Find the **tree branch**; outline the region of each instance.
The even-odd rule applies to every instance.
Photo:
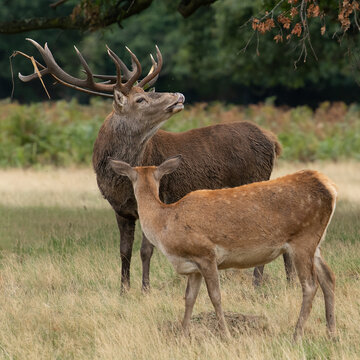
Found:
[[[190,16],[192,14],[200,7],[205,5],[209,5],[215,2],[217,0],[181,0],[181,1],[178,7],[178,10],[183,17],[186,18]]]
[[[75,23],[68,15],[67,17],[45,18],[42,17],[38,18],[34,18],[19,20],[12,21],[0,23],[0,34],[12,34],[24,32],[34,30],[39,30],[56,28],[63,29],[75,29],[82,28],[82,24]]]
[[[83,15],[74,16],[71,14],[67,16],[50,18],[46,18],[42,17],[18,20],[0,23],[0,34],[12,34],[36,30],[52,29],[81,30],[83,31],[88,30],[94,30],[105,27],[115,23],[119,23],[123,20],[131,16],[141,12],[150,6],[153,0],[136,0],[131,2],[131,7],[127,3],[120,6],[114,6],[107,11],[105,15],[101,16],[97,19],[86,19]]]
[[[119,1],[117,5],[109,8],[104,13],[97,18],[84,16],[83,12],[75,16],[76,10],[81,7],[78,6],[73,8],[73,13],[66,16],[55,17],[53,18],[37,17],[26,19],[17,20],[0,23],[0,34],[12,34],[36,30],[54,29],[90,31],[106,27],[117,22],[119,25],[121,21],[125,19],[141,12],[147,8],[152,4],[153,0],[130,0],[128,1]],[[191,16],[200,6],[209,5],[217,0],[181,0],[178,10],[185,18]],[[54,8],[66,2],[68,0],[59,0],[49,5]]]
[[[52,8],[56,8],[57,6],[61,5],[69,0],[59,0],[54,3],[50,3],[52,4],[48,5]]]

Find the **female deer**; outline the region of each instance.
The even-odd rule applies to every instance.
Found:
[[[140,221],[143,231],[151,243],[159,249],[171,262],[179,274],[189,275],[185,298],[186,304],[183,326],[186,331],[203,276],[222,331],[228,335],[221,304],[218,270],[229,268],[247,268],[262,265],[270,262],[286,251],[292,256],[302,288],[303,301],[294,336],[296,340],[302,333],[304,324],[310,312],[313,299],[319,283],[324,294],[328,333],[335,334],[334,300],[335,276],[320,255],[320,245],[335,209],[336,195],[335,185],[325,176],[315,171],[300,171],[275,180],[255,183],[234,188],[193,191],[177,202],[167,205],[159,200],[159,183],[162,176],[174,172],[181,162],[181,156],[176,156],[168,159],[159,166],[137,167],[133,168],[123,161],[111,160],[111,165],[117,174],[128,176],[132,182],[137,203]]]

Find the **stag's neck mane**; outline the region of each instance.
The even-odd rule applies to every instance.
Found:
[[[117,175],[110,166],[109,158],[121,160],[131,164],[133,166],[140,165],[142,161],[148,140],[138,132],[131,128],[131,121],[124,121],[127,119],[122,119],[113,111],[107,118],[100,129],[94,145],[93,158],[93,166],[96,173],[98,186],[102,194],[109,202],[118,214],[122,214],[123,208],[127,216],[137,217],[136,212],[136,202],[133,198],[133,192],[131,182],[126,177]]]
[[[148,142],[152,135],[144,136],[143,132],[137,131],[132,125],[131,121],[124,119],[120,115],[113,111],[106,119],[99,131],[98,136],[94,144],[93,161],[93,166],[97,175],[105,178],[114,177],[119,178],[114,173],[109,164],[109,158],[125,161],[131,165],[136,166],[141,164]]]

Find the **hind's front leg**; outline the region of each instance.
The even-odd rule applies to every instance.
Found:
[[[188,280],[187,285],[185,296],[185,312],[184,317],[182,322],[182,326],[185,333],[189,333],[189,326],[194,305],[200,288],[202,277],[203,276],[199,273],[193,273],[188,276]]]

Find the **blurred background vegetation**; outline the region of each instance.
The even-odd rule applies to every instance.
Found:
[[[262,104],[243,106],[220,103],[199,103],[187,107],[168,121],[163,128],[172,131],[181,131],[222,122],[245,120],[252,121],[275,132],[283,146],[282,160],[299,161],[330,160],[337,161],[347,159],[360,160],[360,106],[355,104],[347,105],[342,102],[322,102],[315,111],[307,106],[299,106],[294,108],[274,106],[272,98]],[[0,167],[40,167],[48,165],[62,166],[77,165],[89,166],[91,164],[92,148],[99,129],[105,117],[112,109],[111,101],[93,98],[89,105],[78,104],[77,100],[40,103],[30,105],[5,102],[0,103],[1,112],[0,117]]]
[[[201,7],[189,17],[183,18],[177,10],[178,2],[170,0],[154,0],[147,9],[116,24],[95,31],[50,29],[24,32],[19,34],[0,34],[0,100],[0,166],[31,166],[50,164],[61,166],[72,164],[90,164],[93,143],[102,121],[111,108],[111,102],[93,98],[60,85],[52,86],[52,79],[44,79],[53,101],[49,101],[39,81],[23,84],[17,78],[16,73],[30,74],[34,71],[30,61],[19,56],[12,60],[14,73],[14,103],[10,103],[12,86],[9,57],[14,50],[20,50],[41,59],[36,50],[25,38],[33,38],[42,45],[47,42],[59,64],[67,71],[76,76],[81,76],[80,65],[72,45],[76,45],[84,55],[94,73],[114,74],[115,69],[105,50],[105,43],[129,63],[125,45],[136,53],[146,71],[150,68],[149,52],[155,52],[154,45],[160,46],[164,59],[164,66],[156,87],[158,91],[182,92],[186,96],[187,110],[170,120],[165,129],[178,131],[223,121],[251,120],[274,131],[279,136],[284,148],[283,159],[306,161],[325,159],[360,158],[360,108],[357,104],[359,95],[358,76],[358,53],[359,33],[350,29],[340,42],[333,36],[342,28],[334,19],[326,19],[326,33],[321,35],[317,18],[310,25],[312,45],[318,59],[310,52],[305,63],[300,61],[295,69],[294,62],[299,56],[299,43],[295,41],[276,43],[271,32],[260,36],[258,41],[251,26],[241,26],[262,10],[269,8],[271,1],[233,0],[219,0],[210,5]],[[62,15],[70,11],[78,0],[69,0],[55,9],[49,8],[50,0],[4,0],[4,5],[0,7],[0,22],[16,20],[21,17]]]
[[[315,59],[310,49],[306,63],[299,62],[296,70],[293,62],[299,57],[299,42],[295,40],[279,43],[274,42],[274,33],[260,34],[259,45],[250,24],[241,26],[262,10],[271,8],[270,1],[236,0],[217,0],[210,6],[203,6],[185,20],[177,10],[178,2],[171,0],[154,0],[147,9],[121,22],[122,30],[117,23],[94,32],[86,31],[53,29],[0,35],[0,58],[2,71],[0,75],[0,98],[10,97],[12,85],[8,58],[14,50],[21,50],[42,60],[37,51],[25,38],[33,38],[42,45],[47,42],[58,62],[71,74],[80,75],[80,65],[73,47],[77,46],[84,55],[94,72],[114,74],[115,69],[106,52],[105,43],[123,58],[129,61],[129,57],[123,46],[127,45],[136,54],[144,66],[150,66],[149,52],[154,52],[154,45],[158,44],[163,54],[165,62],[157,87],[160,91],[182,91],[186,96],[187,102],[216,101],[245,104],[261,101],[275,95],[275,103],[295,106],[305,104],[315,108],[322,101],[343,101],[350,103],[358,100],[359,88],[355,80],[359,71],[356,57],[359,40],[358,30],[352,34],[350,30],[340,43],[334,35],[340,31],[340,23],[327,18],[327,31],[322,37],[318,19],[312,19],[311,41],[318,60]],[[55,9],[49,8],[50,0],[2,0],[6,3],[0,9],[0,21],[37,16],[49,16],[68,12],[78,0],[70,0]],[[33,84],[23,84],[15,77],[14,99],[23,102],[47,100],[46,94],[38,81]],[[60,86],[48,86],[53,99],[70,99],[74,96],[87,103],[89,97]],[[15,76],[19,71],[25,74],[32,72],[33,68],[29,60],[17,56],[13,62]],[[242,51],[251,37],[251,41],[246,51]],[[48,79],[47,85],[53,81]]]

